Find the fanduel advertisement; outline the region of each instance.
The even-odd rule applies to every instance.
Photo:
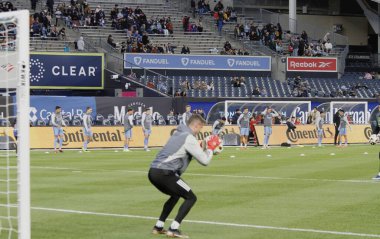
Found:
[[[30,58],[30,85],[32,89],[103,89],[104,87],[103,81],[104,81],[103,69],[104,63],[104,54],[94,53],[31,53]]]
[[[138,69],[142,67],[150,69],[174,69],[197,70],[223,70],[254,71],[271,71],[271,57],[265,56],[226,56],[220,55],[216,56],[210,55],[183,55],[147,54],[134,54],[126,53],[124,56],[124,68],[127,69],[133,68]]]
[[[287,57],[287,71],[308,72],[337,72],[337,58],[321,57]]]
[[[82,117],[87,107],[91,107],[93,110],[92,116],[95,117],[96,115],[96,105],[94,97],[69,97],[47,96],[30,96],[30,104],[29,117],[30,121],[34,122],[39,119],[44,120],[50,119],[51,114],[55,111],[55,107],[58,106],[62,107],[62,114],[70,114],[72,117],[76,115]]]

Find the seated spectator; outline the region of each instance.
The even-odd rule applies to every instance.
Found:
[[[151,81],[150,80],[147,84],[147,87],[153,89],[155,89],[155,84]]]
[[[58,33],[57,37],[63,40],[67,39],[66,38],[66,32],[64,26]]]
[[[259,87],[257,87],[253,90],[252,95],[256,96],[260,96],[261,94]]]
[[[200,89],[201,84],[200,80],[196,80],[198,81],[195,81],[193,85],[193,89]]]
[[[113,47],[114,48],[116,48],[116,43],[114,43],[114,41],[112,37],[112,35],[109,35],[107,39],[107,43]]]
[[[190,50],[189,47],[188,47],[185,45],[183,45],[183,47],[181,51],[181,54],[190,54]]]
[[[366,72],[364,76],[364,79],[369,80],[375,79],[374,78],[374,77],[370,72]]]
[[[333,47],[331,42],[329,41],[331,40],[327,40],[327,41],[324,45],[324,46],[326,53],[330,53],[331,52]]]
[[[245,77],[243,76],[241,76],[239,80],[239,81],[241,85],[245,85],[246,83]]]

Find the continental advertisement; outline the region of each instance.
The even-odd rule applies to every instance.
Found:
[[[280,145],[285,142],[289,142],[292,144],[316,144],[317,140],[317,132],[314,125],[304,125],[298,126],[294,132],[287,132],[287,127],[282,125],[277,126],[273,126],[273,133],[270,138],[270,145]],[[124,143],[124,130],[122,126],[113,126],[109,127],[93,127],[93,141],[89,144],[89,148],[114,148],[123,147]],[[30,127],[30,144],[32,149],[49,149],[53,147],[54,141],[53,129],[50,127]],[[83,131],[83,127],[64,127],[64,133],[63,148],[72,149],[81,148],[84,140]],[[152,147],[159,147],[164,145],[176,129],[176,126],[157,126],[152,128],[152,133],[148,144]],[[348,130],[348,139],[349,143],[367,143],[372,132],[369,125],[352,125],[352,131]],[[130,147],[143,147],[144,136],[141,126],[135,126],[132,132],[132,139],[130,143]],[[334,137],[335,129],[333,125],[324,125],[323,143],[331,144],[334,143]],[[9,127],[2,127],[0,130],[0,141],[4,142],[8,140],[12,142],[14,140],[13,133],[13,128]],[[198,140],[202,140],[211,134],[211,126],[205,126],[201,132],[196,136]],[[223,132],[225,134],[238,134],[240,129],[236,126],[226,126]],[[262,144],[264,136],[264,126],[255,126],[258,137],[259,143]]]
[[[92,127],[93,135],[93,141],[89,144],[88,148],[112,148],[123,147],[124,143],[124,127],[113,126],[111,127]],[[32,127],[30,133],[31,141],[30,141],[32,149],[48,149],[53,147],[54,140],[53,129],[50,127]],[[64,133],[63,148],[69,149],[82,148],[84,137],[83,135],[83,127],[64,127]],[[152,133],[149,140],[149,145],[152,147],[156,147],[163,146],[174,132],[177,126],[158,126],[152,128]],[[130,143],[130,147],[143,147],[144,138],[142,128],[140,125],[133,128],[132,135],[132,139]],[[212,126],[205,126],[202,131],[196,136],[200,141],[211,134]],[[237,126],[226,126],[224,130],[224,134],[231,134],[238,133],[239,131]]]
[[[270,145],[281,145],[282,143],[289,142],[289,140],[291,144],[317,144],[317,131],[315,125],[301,125],[296,127],[298,128],[294,131],[287,132],[287,126],[283,125],[276,125],[271,128],[273,132],[270,138]],[[367,143],[371,134],[371,129],[369,125],[351,125],[352,130],[347,129],[348,143]],[[324,125],[323,139],[323,143],[331,144],[334,143],[335,128],[334,125]],[[258,137],[259,143],[262,144],[264,137],[264,126],[255,126]]]

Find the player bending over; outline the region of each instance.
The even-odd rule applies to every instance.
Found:
[[[224,128],[226,119],[227,118],[223,117],[222,118],[215,121],[212,127],[212,135],[217,135],[221,134]]]
[[[322,146],[323,132],[323,127],[325,114],[324,112],[320,112],[320,114],[316,116],[315,120],[316,130],[317,128],[318,143],[318,147],[320,147]]]
[[[153,117],[152,117],[150,108],[146,108],[145,112],[142,115],[142,123],[141,123],[143,131],[144,137],[144,150],[146,151],[150,151],[148,148],[149,137],[151,133],[152,125],[153,121]]]
[[[125,138],[124,143],[124,152],[128,152],[130,151],[128,147],[129,147],[129,143],[132,137],[132,129],[134,125],[133,122],[133,109],[129,108],[127,111],[127,112],[124,117],[124,134]]]
[[[182,114],[182,123],[186,125],[187,125],[188,120],[189,120],[192,115],[191,111],[191,107],[192,106],[188,105],[187,104],[185,113]]]
[[[241,148],[247,148],[248,139],[249,133],[249,127],[250,117],[248,112],[248,108],[244,108],[243,111],[243,112],[239,117],[237,121],[237,123],[240,129],[240,134]]]
[[[92,108],[87,106],[85,114],[83,116],[83,126],[84,136],[84,140],[83,149],[82,147],[83,152],[89,152],[87,149],[88,144],[92,141],[92,135],[93,135],[92,131],[92,127],[91,125],[92,121],[91,116],[92,112]]]
[[[56,154],[57,152],[57,143],[59,143],[59,152],[63,152],[62,150],[63,136],[64,136],[62,127],[67,125],[65,123],[63,120],[62,114],[62,110],[60,106],[56,106],[55,108],[55,112],[52,114],[51,118],[51,122],[53,127],[54,137],[54,150]]]
[[[270,148],[269,147],[269,143],[270,135],[272,134],[272,130],[273,118],[278,116],[279,115],[275,110],[270,107],[267,107],[262,113],[264,120],[264,144],[262,149]]]
[[[339,133],[339,146],[337,147],[347,147],[348,142],[347,137],[347,127],[349,127],[351,131],[352,130],[347,118],[347,116],[345,115],[343,110],[340,110],[339,112],[340,120],[339,129],[338,127]],[[343,137],[345,141],[344,140],[344,145],[342,145],[342,137]]]
[[[203,146],[207,149],[202,149],[195,137],[202,129],[206,122],[200,115],[192,115],[189,119],[188,126],[182,124],[177,128],[176,132],[172,135],[167,143],[157,155],[155,159],[152,163],[149,172],[148,177],[151,183],[161,192],[170,196],[170,197],[165,203],[159,219],[153,229],[152,234],[165,234],[169,237],[189,238],[179,231],[180,224],[195,203],[197,198],[189,185],[182,180],[180,176],[185,172],[193,157],[201,164],[205,166],[209,164],[213,155],[213,151],[220,145],[220,140],[218,136],[211,136],[211,139]],[[164,228],[164,224],[167,218],[181,197],[185,200],[180,207],[175,219],[167,231]]]

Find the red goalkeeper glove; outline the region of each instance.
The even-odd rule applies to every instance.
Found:
[[[217,135],[214,135],[210,137],[210,138],[207,142],[207,149],[209,149],[213,151],[221,144],[221,141]]]

